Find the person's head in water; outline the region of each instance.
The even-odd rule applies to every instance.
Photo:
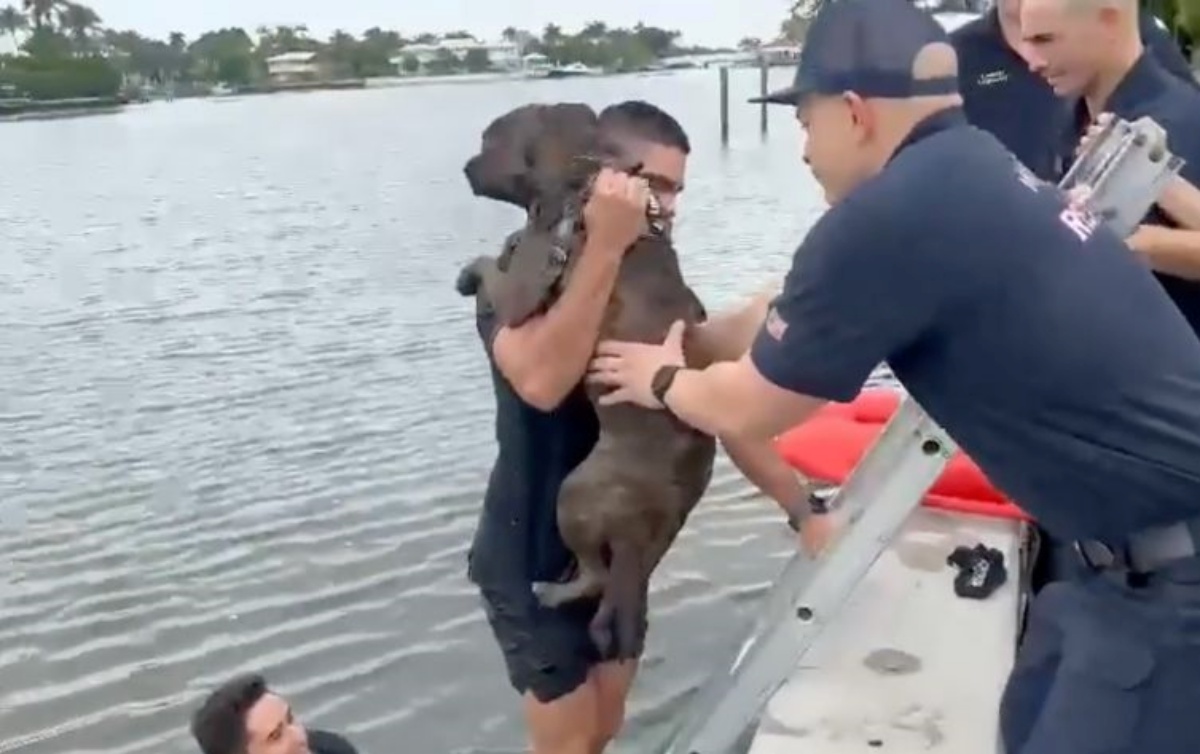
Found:
[[[308,738],[305,729],[295,718],[288,702],[270,690],[262,676],[251,674],[232,678],[212,692],[194,714],[191,723],[191,731],[203,754],[309,754]]]
[[[1023,0],[1020,9],[1020,29],[1026,45],[1027,57],[1033,70],[1042,74],[1058,95],[1106,98],[1115,82],[1120,80],[1137,59],[1143,50],[1139,27],[1139,9],[1137,0]]]
[[[674,118],[659,108],[645,101],[624,101],[606,108],[599,115],[600,138],[606,157],[614,158],[625,164],[641,163],[643,175],[667,215],[668,225],[673,218],[677,199],[684,188],[687,157],[690,153],[691,146],[685,131]]]

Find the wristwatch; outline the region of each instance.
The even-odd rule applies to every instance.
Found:
[[[666,402],[665,397],[667,393],[672,385],[676,375],[683,367],[676,365],[664,365],[654,374],[651,384],[651,393],[656,400],[666,408]]]

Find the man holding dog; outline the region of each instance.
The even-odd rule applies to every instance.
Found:
[[[592,381],[613,388],[606,399],[666,410],[711,434],[767,438],[808,418],[826,401],[851,399],[877,364],[886,361],[913,397],[948,431],[994,483],[1058,538],[1076,543],[1085,572],[1049,585],[1036,596],[999,714],[1007,754],[1194,754],[1200,737],[1193,699],[1200,698],[1200,342],[1143,260],[1097,219],[1071,205],[1058,189],[1039,181],[992,136],[968,126],[958,91],[956,55],[943,29],[907,0],[843,0],[825,5],[811,25],[794,86],[768,99],[794,108],[805,135],[805,158],[833,205],[802,241],[784,286],[745,358],[696,371],[683,368],[680,326],[661,345],[601,342],[590,369]]]
[[[557,581],[571,568],[572,556],[558,533],[555,504],[562,481],[590,452],[597,438],[598,422],[581,385],[624,254],[647,229],[645,208],[652,193],[671,224],[677,195],[683,190],[690,143],[680,125],[666,113],[645,102],[625,102],[602,111],[599,125],[605,148],[617,162],[642,165],[638,178],[607,169],[599,174],[584,212],[588,235],[565,291],[546,313],[516,328],[498,327],[486,312],[476,322],[491,362],[497,404],[496,429],[499,448],[470,555],[469,576],[480,588],[490,626],[503,653],[511,685],[524,696],[524,710],[534,754],[600,754],[619,731],[637,663],[600,656],[587,631],[596,603],[573,604],[556,609],[541,607],[530,588],[534,581]],[[749,478],[792,511],[806,503],[799,483],[765,441],[727,443],[727,451]],[[713,344],[709,359],[727,358],[720,345],[741,329],[751,334],[759,322],[741,317],[714,318],[706,327],[711,336],[698,341]]]

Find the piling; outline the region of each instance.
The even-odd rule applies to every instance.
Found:
[[[768,95],[768,66],[765,56],[760,59],[760,96],[764,98]],[[765,101],[760,106],[760,133],[764,138],[768,132],[768,107]]]
[[[727,66],[721,66],[719,69],[720,91],[720,115],[721,141],[722,145],[727,145],[729,140],[729,70]]]

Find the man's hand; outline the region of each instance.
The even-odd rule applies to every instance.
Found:
[[[662,366],[685,366],[682,345],[685,323],[677,320],[671,327],[664,342],[660,345],[633,342],[603,341],[597,346],[596,355],[589,368],[588,382],[610,387],[611,391],[600,397],[599,402],[602,406],[623,403],[632,403],[651,409],[662,409],[662,404],[653,396],[653,378]]]
[[[694,363],[706,366],[717,361],[735,361],[748,351],[765,320],[771,303],[779,293],[779,284],[752,297],[737,308],[719,313],[707,321],[694,326],[689,333],[688,346],[688,355]]]
[[[807,516],[800,522],[798,535],[800,543],[805,552],[814,558],[820,555],[831,543],[840,530],[832,514],[825,513],[821,514],[811,514]]]
[[[1172,230],[1163,226],[1148,224],[1142,224],[1126,240],[1127,245],[1132,249],[1144,255],[1151,256],[1163,243],[1163,239],[1171,234]]]
[[[1081,138],[1075,152],[1076,157],[1083,153],[1100,132],[1112,121],[1114,117],[1112,113],[1105,112],[1097,116],[1093,122],[1089,124]]]
[[[588,240],[600,249],[610,249],[622,254],[629,249],[648,228],[646,216],[650,193],[647,183],[644,179],[606,168],[597,173],[584,213],[585,228]]]

